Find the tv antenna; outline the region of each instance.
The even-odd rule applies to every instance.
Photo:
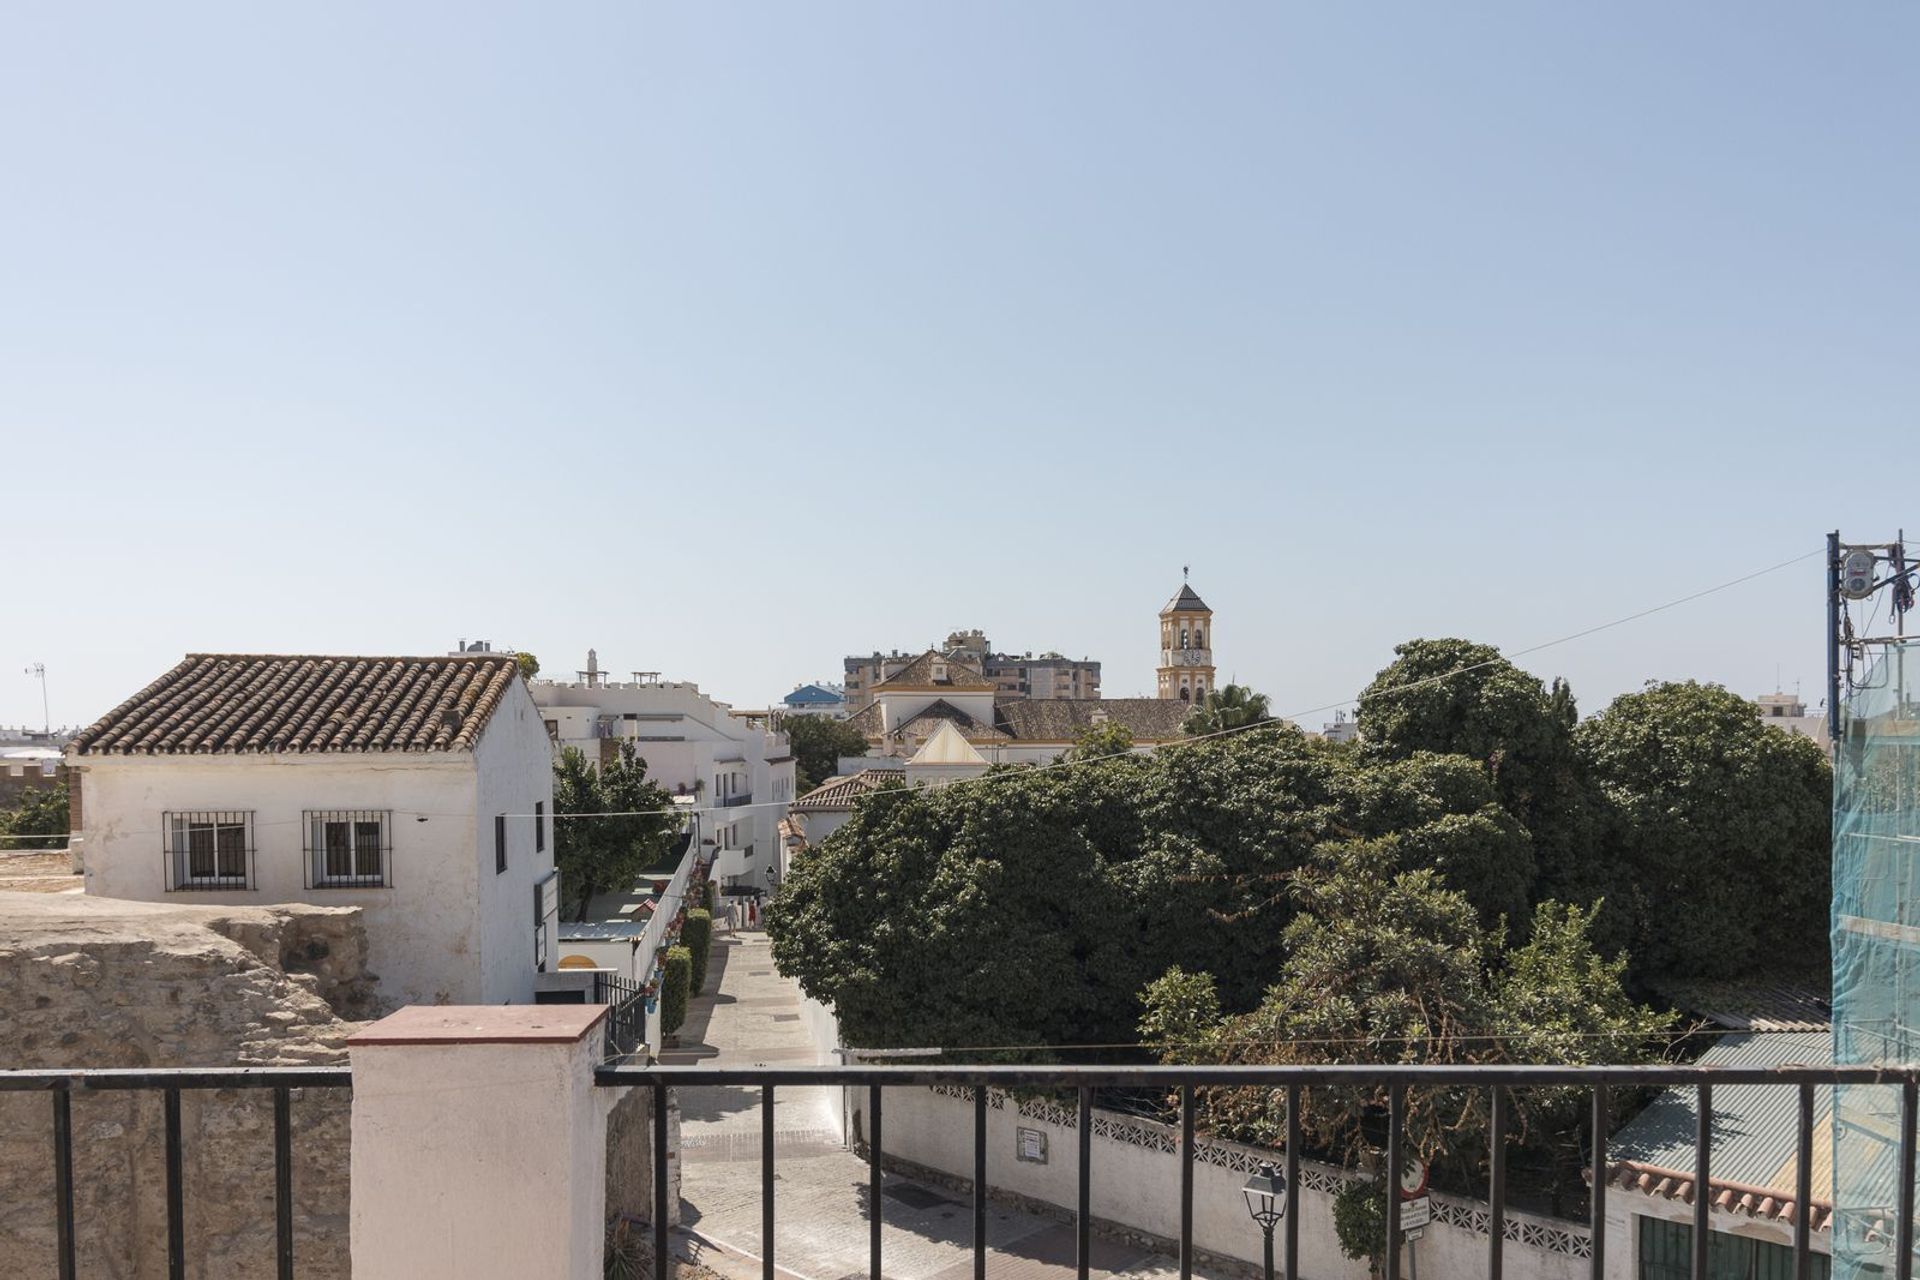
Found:
[[[48,709],[46,679],[46,671],[44,663],[36,662],[25,668],[25,674],[30,677],[38,679],[42,687],[43,707],[43,730],[50,736],[51,732],[50,715]]]

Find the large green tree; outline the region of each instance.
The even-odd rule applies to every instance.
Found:
[[[1578,713],[1570,687],[1560,679],[1549,686],[1500,655],[1496,648],[1455,638],[1413,640],[1395,647],[1395,660],[1375,676],[1359,700],[1360,754],[1374,760],[1403,760],[1421,752],[1464,756],[1477,762],[1492,780],[1498,802],[1522,825],[1532,842],[1539,880],[1534,895],[1591,903],[1611,887],[1591,874],[1596,832],[1592,800],[1571,744]]]
[[[1298,908],[1288,884],[1319,843],[1346,834],[1396,835],[1396,855],[1458,880],[1478,917],[1525,911],[1530,867],[1524,833],[1498,808],[1485,775],[1469,760],[1431,757],[1369,765],[1278,722],[1271,729],[1082,767],[999,774],[982,786],[910,792],[864,803],[849,823],[794,865],[768,922],[780,964],[814,996],[839,1007],[849,1042],[867,1046],[953,1043],[955,1008],[968,1008],[970,1043],[1084,1043],[1126,1033],[1133,993],[1150,977],[1176,965],[1213,974],[1226,1009],[1251,1009],[1285,963],[1282,932]],[[1006,921],[1035,920],[1074,963],[1009,977],[987,1006],[970,1006],[961,989],[1005,950]],[[1019,870],[987,873],[981,862],[1017,859]]]
[[[554,767],[555,858],[563,891],[571,900],[576,919],[587,919],[592,898],[631,887],[642,872],[657,865],[668,851],[684,822],[674,810],[672,796],[647,777],[647,765],[632,742],[622,742],[616,755],[596,769],[578,748],[565,748]]]
[[[1581,765],[1594,785],[1601,812],[1603,871],[1631,928],[1635,971],[1647,976],[1732,976],[1763,966],[1819,969],[1826,962],[1830,879],[1831,767],[1815,743],[1765,725],[1754,704],[1717,685],[1688,682],[1651,684],[1642,692],[1622,696],[1580,727],[1573,738]]]
[[[1396,840],[1328,842],[1290,884],[1299,912],[1285,930],[1286,961],[1260,1005],[1249,1013],[1216,1017],[1219,1002],[1206,976],[1173,970],[1145,988],[1140,1029],[1167,1061],[1183,1063],[1422,1063],[1631,1062],[1648,1056],[1670,1024],[1666,1017],[1634,1005],[1621,990],[1622,961],[1601,960],[1587,938],[1590,917],[1579,908],[1542,904],[1525,947],[1507,948],[1503,931],[1482,926],[1472,905],[1431,870],[1404,870]],[[1472,1153],[1459,1139],[1484,1124],[1484,1090],[1429,1089],[1410,1092],[1407,1131],[1412,1151],[1423,1156]],[[1302,1108],[1302,1127],[1315,1147],[1358,1155],[1369,1141],[1369,1120],[1387,1101],[1383,1087],[1311,1089]],[[1268,1089],[1209,1090],[1204,1101],[1209,1122],[1229,1136],[1270,1143],[1285,1134],[1284,1093]],[[1522,1136],[1537,1124],[1544,1133],[1573,1121],[1570,1101],[1547,1090],[1515,1094]]]
[[[796,758],[796,794],[803,795],[837,773],[839,758],[865,756],[870,748],[865,736],[856,728],[843,721],[820,715],[788,715],[781,722],[781,730],[787,734],[792,752]]]

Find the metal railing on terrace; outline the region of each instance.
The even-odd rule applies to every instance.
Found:
[[[831,1086],[868,1088],[866,1142],[870,1173],[869,1274],[882,1280],[883,1091],[888,1087],[936,1086],[971,1088],[973,1111],[972,1243],[974,1280],[984,1280],[987,1263],[987,1118],[989,1089],[1071,1091],[1078,1101],[1076,1263],[1079,1280],[1091,1275],[1092,1099],[1097,1088],[1151,1088],[1179,1098],[1179,1258],[1182,1280],[1191,1280],[1194,1262],[1194,1155],[1198,1090],[1219,1088],[1284,1090],[1289,1121],[1285,1151],[1284,1276],[1298,1276],[1300,1160],[1299,1103],[1314,1089],[1361,1086],[1385,1089],[1388,1097],[1387,1168],[1405,1166],[1407,1091],[1441,1087],[1486,1089],[1489,1096],[1488,1250],[1484,1275],[1500,1280],[1504,1263],[1507,1162],[1513,1091],[1547,1087],[1574,1088],[1589,1093],[1594,1139],[1590,1159],[1591,1277],[1606,1276],[1607,1141],[1613,1090],[1677,1086],[1698,1091],[1694,1187],[1711,1186],[1712,1093],[1716,1086],[1763,1085],[1798,1091],[1793,1274],[1803,1280],[1813,1274],[1810,1230],[1816,1087],[1881,1084],[1900,1092],[1894,1205],[1885,1206],[1895,1280],[1913,1280],[1916,1118],[1920,1113],[1920,1067],[1480,1066],[1047,1066],[637,1067],[609,1065],[594,1071],[596,1086],[653,1091],[653,1275],[669,1276],[669,1089],[688,1087],[746,1087],[760,1090],[763,1277],[775,1280],[775,1106],[777,1089]],[[296,1088],[352,1086],[352,1072],[343,1068],[234,1068],[230,1069],[0,1071],[0,1091],[45,1091],[51,1094],[51,1189],[56,1207],[60,1276],[74,1276],[73,1093],[93,1090],[159,1090],[165,1101],[169,1274],[185,1275],[185,1221],[179,1100],[183,1090],[272,1089],[274,1093],[276,1256],[281,1280],[294,1275],[289,1091]],[[1692,1196],[1691,1276],[1708,1280],[1711,1194]],[[1383,1275],[1401,1280],[1400,1200],[1389,1195]]]
[[[722,797],[717,801],[719,807],[733,807],[745,805],[752,803],[752,793],[749,791],[733,795]]]

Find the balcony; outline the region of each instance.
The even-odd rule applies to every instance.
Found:
[[[715,802],[718,807],[727,808],[738,807],[751,804],[753,799],[752,793],[749,791],[720,798]]]
[[[371,1280],[408,1273],[371,1244],[444,1237],[442,1217],[458,1213],[477,1250],[539,1233],[549,1248],[571,1230],[569,1265],[544,1274],[598,1275],[599,1216],[589,1239],[528,1187],[545,1187],[544,1170],[573,1168],[574,1185],[549,1187],[553,1194],[605,1194],[604,1165],[579,1163],[579,1152],[606,1143],[607,1107],[591,1104],[593,1090],[612,1089],[649,1102],[652,1274],[671,1275],[672,1094],[682,1089],[737,1089],[740,1105],[761,1107],[758,1173],[763,1267],[775,1275],[777,1147],[774,1114],[783,1090],[844,1089],[858,1101],[854,1143],[866,1168],[867,1273],[881,1278],[900,1180],[883,1200],[887,1090],[921,1090],[971,1114],[971,1136],[951,1125],[945,1139],[971,1151],[970,1175],[954,1180],[970,1202],[973,1275],[984,1276],[992,1254],[988,1208],[998,1186],[988,1160],[989,1119],[1008,1097],[1041,1093],[1075,1148],[1056,1162],[1071,1165],[1073,1260],[1082,1280],[1093,1270],[1096,1188],[1110,1200],[1117,1185],[1162,1204],[1183,1278],[1192,1276],[1199,1250],[1219,1255],[1221,1240],[1196,1236],[1196,1217],[1223,1223],[1219,1178],[1243,1174],[1195,1157],[1218,1144],[1196,1140],[1196,1095],[1209,1088],[1269,1089],[1286,1094],[1290,1117],[1314,1090],[1359,1087],[1382,1090],[1389,1101],[1384,1138],[1387,1167],[1403,1167],[1408,1092],[1439,1088],[1485,1090],[1490,1121],[1484,1210],[1463,1229],[1485,1235],[1479,1273],[1499,1278],[1519,1238],[1509,1229],[1506,1170],[1513,1091],[1555,1086],[1584,1092],[1598,1138],[1588,1154],[1591,1235],[1584,1268],[1594,1277],[1629,1274],[1631,1259],[1607,1260],[1608,1191],[1622,1177],[1606,1143],[1614,1097],[1657,1086],[1694,1091],[1698,1141],[1690,1185],[1716,1187],[1715,1195],[1691,1194],[1691,1275],[1707,1277],[1711,1214],[1730,1212],[1711,1168],[1714,1089],[1738,1085],[1793,1091],[1799,1105],[1793,1208],[1829,1209],[1813,1199],[1815,1089],[1836,1085],[1885,1087],[1899,1094],[1897,1125],[1881,1138],[1891,1203],[1871,1212],[1893,1275],[1912,1275],[1918,1067],[1217,1066],[1213,1067],[940,1066],[740,1067],[607,1065],[599,1059],[599,1015],[577,1014],[576,1043],[556,1046],[554,1006],[500,1010],[407,1010],[357,1036],[353,1069],[0,1071],[0,1090],[49,1094],[49,1189],[60,1275],[76,1274],[75,1145],[72,1098],[98,1091],[154,1090],[163,1096],[168,1259],[174,1274],[183,1274],[191,1207],[182,1175],[181,1094],[188,1091],[269,1090],[272,1094],[274,1253],[280,1277],[296,1275],[291,1179],[293,1091],[354,1087],[355,1139],[382,1149],[354,1152],[355,1178],[386,1173],[377,1188],[354,1188],[352,1221],[356,1275]],[[1110,1150],[1111,1126],[1095,1119],[1096,1090],[1148,1090],[1176,1101],[1180,1125],[1162,1151],[1172,1176],[1103,1175],[1094,1152]],[[1285,1276],[1299,1276],[1304,1191],[1321,1194],[1302,1158],[1297,1121],[1290,1121],[1287,1143],[1270,1154],[1279,1177],[1268,1183],[1267,1247],[1278,1225]],[[483,1151],[516,1133],[517,1157],[493,1172],[422,1136],[429,1126]],[[1392,1280],[1407,1274],[1402,1238],[1404,1202],[1389,1195],[1381,1274]],[[1812,1232],[1825,1229],[1827,1213],[1792,1212],[1792,1275],[1810,1275]],[[414,1101],[387,1086],[432,1064],[436,1097]],[[542,1087],[500,1091],[498,1081],[525,1081],[527,1062],[563,1065]],[[482,1026],[471,1040],[447,1040],[443,1028],[481,1022],[520,1020],[519,1037]],[[436,1019],[443,1034],[410,1040],[381,1028]],[[96,1234],[138,1230],[131,1222],[109,1218],[84,1224]],[[465,1198],[440,1194],[456,1172]],[[1197,1172],[1212,1182],[1196,1209]],[[379,1123],[360,1124],[362,1107],[380,1111]],[[465,1060],[448,1045],[481,1045]],[[500,1178],[497,1197],[474,1179]],[[1306,1229],[1330,1230],[1315,1212]]]

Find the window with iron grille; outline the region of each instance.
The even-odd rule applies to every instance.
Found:
[[[253,811],[170,811],[163,814],[162,829],[167,868],[168,891],[203,889],[252,889],[253,837]]]
[[[307,888],[356,888],[385,887],[390,884],[391,824],[389,811],[345,810],[305,811],[304,818]]]

